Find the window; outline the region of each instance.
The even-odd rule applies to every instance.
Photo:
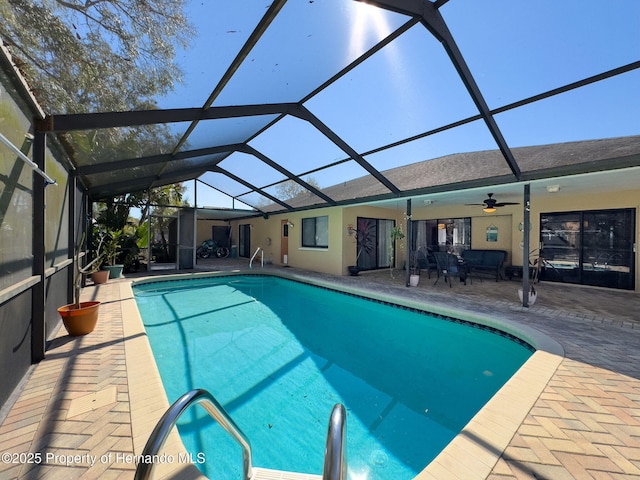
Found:
[[[321,217],[305,218],[302,219],[302,247],[328,248],[328,216],[319,216]]]
[[[606,210],[548,213],[541,214],[540,254],[543,258],[541,276],[542,280],[633,290],[635,274],[635,211],[631,209]]]
[[[414,221],[413,228],[412,248],[416,250],[421,247],[429,249],[433,251],[441,251],[459,254],[464,250],[471,248],[471,220],[468,216],[464,218],[453,218],[430,220],[424,220]]]

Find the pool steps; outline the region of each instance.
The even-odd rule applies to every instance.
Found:
[[[253,472],[252,480],[322,480],[322,475],[307,474],[262,468],[258,467],[254,467]]]
[[[225,410],[223,406],[207,391],[203,389],[194,389],[184,394],[169,407],[159,420],[148,439],[142,453],[142,458],[155,458],[160,452],[181,415],[193,404],[201,404],[207,412],[242,448],[243,480],[347,480],[346,443],[345,439],[346,427],[346,410],[342,404],[336,404],[331,413],[328,430],[325,452],[323,475],[306,474],[262,468],[252,468],[252,454],[249,440],[244,433]],[[155,467],[154,461],[148,463],[144,462],[138,463],[135,474],[134,480],[146,480],[150,478]]]

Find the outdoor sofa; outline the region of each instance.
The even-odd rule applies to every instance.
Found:
[[[461,255],[471,274],[476,274],[479,272],[489,272],[495,275],[496,282],[503,277],[502,273],[507,256],[507,252],[503,250],[483,250],[471,249],[469,250],[464,250]]]

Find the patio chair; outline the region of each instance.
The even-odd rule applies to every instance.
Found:
[[[419,249],[417,253],[417,268],[419,271],[426,270],[430,280],[430,275],[431,271],[438,272],[435,258],[432,252],[428,250]]]
[[[435,286],[442,276],[447,284],[452,287],[452,278],[458,277],[466,285],[467,272],[464,264],[461,264],[457,256],[455,255],[443,252],[434,252],[434,256],[436,261],[437,267],[438,277],[434,283]]]

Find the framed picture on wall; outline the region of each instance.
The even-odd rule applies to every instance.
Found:
[[[498,238],[498,227],[496,226],[492,225],[486,228],[486,241],[489,242],[497,242]]]

